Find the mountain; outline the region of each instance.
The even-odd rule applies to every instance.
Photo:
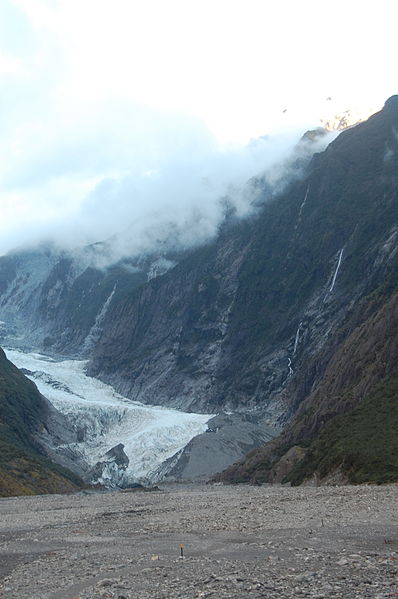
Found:
[[[324,156],[330,168],[338,164],[336,158],[343,157],[349,165],[348,175],[339,180],[339,187],[344,186],[346,218],[357,208],[356,225],[349,241],[343,248],[347,252],[338,284],[351,290],[351,297],[346,296],[347,308],[342,319],[337,320],[322,344],[315,350],[302,371],[293,382],[290,392],[294,402],[301,398],[293,418],[278,439],[251,453],[215,479],[230,482],[257,481],[289,481],[297,485],[307,480],[339,482],[386,482],[398,480],[398,389],[397,385],[398,319],[397,235],[398,183],[398,96],[393,96],[386,104],[382,112],[374,116],[366,123],[341,135]],[[331,153],[335,149],[339,152],[330,164]],[[347,250],[356,239],[355,253]]]
[[[34,384],[25,377],[12,363],[8,361],[2,349],[0,349],[0,496],[25,495],[54,492],[58,493],[74,491],[82,487],[83,483],[79,477],[63,467],[55,464],[47,458],[39,439],[48,428],[56,429],[49,422],[57,418],[55,411],[40,394]]]
[[[324,153],[315,155],[304,179],[294,182],[284,194],[265,204],[257,218],[225,228],[214,243],[194,253],[163,276],[130,293],[123,302],[111,306],[90,363],[90,371],[134,399],[193,409],[214,411],[255,409],[269,414],[270,421],[288,425],[281,438],[250,455],[249,461],[259,459],[243,476],[248,461],[222,475],[221,480],[268,480],[276,463],[292,448],[298,446],[296,456],[300,457],[332,418],[352,411],[369,398],[383,379],[388,386],[396,363],[395,343],[394,294],[397,288],[398,196],[398,96],[387,101],[383,110],[365,122],[340,134]],[[396,465],[386,464],[365,478],[384,479],[398,478]],[[369,442],[364,430],[356,441],[363,447]],[[337,457],[330,468],[336,468],[347,456]],[[386,444],[385,456],[396,447]]]
[[[398,210],[396,181],[397,165],[390,155],[396,148],[396,103],[391,99],[383,111],[365,123],[342,133],[323,153],[314,157],[306,178],[296,182],[281,196],[265,204],[257,218],[225,228],[214,243],[195,252],[163,276],[137,288],[120,301],[112,302],[90,362],[90,373],[111,383],[120,391],[135,399],[212,411],[262,406],[287,421],[315,383],[322,378],[337,340],[335,333],[359,301],[383,286],[394,285],[396,273],[395,251]]]
[[[374,448],[380,465],[357,480],[390,480],[398,478],[396,464],[387,457],[396,450],[390,424],[395,422],[396,294],[398,290],[398,96],[391,97],[379,113],[340,134],[323,152],[314,155],[309,165],[300,164],[295,176],[270,195],[270,188],[262,176],[251,182],[256,188],[256,213],[243,221],[229,215],[214,242],[174,258],[158,256],[126,261],[109,268],[100,268],[90,259],[40,249],[36,252],[15,253],[0,259],[0,311],[6,342],[58,353],[88,358],[88,373],[113,386],[121,395],[141,402],[205,413],[230,412],[248,414],[265,427],[284,427],[282,434],[220,476],[220,480],[281,480],[290,475],[292,482],[301,482],[315,474],[323,480],[334,475],[352,481],[367,460],[366,446]],[[204,453],[205,437],[171,460],[176,477]],[[358,455],[343,442],[339,433],[355,426]],[[375,421],[390,441],[380,445],[380,433],[375,434],[374,447],[369,443],[369,422]],[[168,266],[155,272],[151,265],[164,257]],[[210,446],[223,448],[222,438]],[[256,444],[264,442],[263,433],[258,434]]]
[[[388,300],[377,293],[359,305],[352,315],[336,333],[341,340],[328,363],[323,377],[300,405],[294,417],[278,439],[252,452],[239,462],[217,476],[216,480],[228,482],[266,481],[273,482],[289,481],[295,484],[300,484],[307,480],[339,482],[390,482],[398,480],[398,371],[396,367],[398,354],[398,295],[396,291]]]
[[[101,323],[114,296],[123,296],[126,289],[130,290],[165,271],[175,262],[163,256],[152,256],[134,260],[126,260],[107,268],[102,268],[101,263],[107,260],[106,249],[101,243],[75,252],[61,250],[51,245],[43,245],[37,248],[11,252],[0,258],[0,338],[7,339],[7,343],[16,346],[34,347],[43,351],[71,355],[86,356],[96,341]]]

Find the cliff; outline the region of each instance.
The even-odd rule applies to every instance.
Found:
[[[294,483],[309,477],[309,472],[320,469],[324,478],[327,474],[323,456],[341,444],[333,424],[335,418],[348,418],[340,424],[347,431],[352,418],[368,421],[378,404],[390,406],[393,420],[394,393],[385,405],[380,388],[394,389],[396,356],[396,295],[398,288],[398,96],[391,97],[382,110],[363,123],[341,133],[324,152],[317,154],[284,188],[270,198],[270,187],[261,177],[251,183],[256,187],[256,213],[242,222],[229,215],[213,243],[166,261],[169,266],[152,276],[155,257],[130,260],[107,269],[97,268],[73,257],[44,252],[8,256],[0,260],[0,317],[5,321],[6,335],[16,338],[26,329],[24,341],[50,351],[89,357],[88,371],[131,399],[205,413],[225,411],[249,412],[267,426],[284,426],[283,434],[219,477],[223,480],[274,480],[290,476]],[[338,451],[327,472],[351,461]],[[367,425],[356,430],[357,446],[366,446]],[[389,479],[390,465],[374,476]],[[341,477],[352,475],[343,467]],[[320,444],[313,445],[325,430]]]
[[[321,154],[315,155],[305,178],[294,182],[284,194],[264,203],[255,219],[226,226],[214,243],[193,253],[164,275],[135,290],[111,305],[90,362],[90,373],[112,383],[121,392],[141,401],[216,412],[221,408],[234,410],[258,407],[270,411],[272,418],[285,424],[301,403],[321,380],[334,353],[361,315],[350,318],[357,305],[384,286],[394,288],[397,269],[398,204],[397,199],[397,138],[393,128],[398,126],[398,112],[395,100],[390,100],[382,111],[356,127],[344,132]]]

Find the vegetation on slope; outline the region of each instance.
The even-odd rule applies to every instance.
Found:
[[[83,484],[79,477],[58,465],[54,464],[41,454],[40,446],[35,442],[35,434],[45,423],[48,409],[47,405],[34,384],[25,377],[6,357],[4,353],[0,348],[0,496],[27,495],[41,493],[64,492],[70,492],[79,488]]]
[[[398,356],[398,291],[387,299],[372,293],[367,302],[363,301],[357,305],[364,316],[360,321],[356,309],[343,325],[350,332],[342,335],[342,341],[335,347],[335,340],[340,338],[341,333],[337,331],[330,341],[335,348],[319,383],[300,405],[294,418],[279,438],[252,452],[215,478],[227,482],[274,481],[286,453],[294,447],[311,448],[301,466],[297,464],[294,468],[295,475],[291,480],[295,485],[316,472],[322,479],[337,468],[344,472],[345,477],[353,482],[380,482],[384,480],[398,480],[397,462],[390,458],[394,451],[398,456],[396,435],[397,425],[397,404],[398,388],[396,367]],[[370,464],[368,469],[361,467],[366,463]],[[354,461],[352,455],[358,455]],[[345,437],[347,444],[343,446]],[[319,358],[315,355],[314,362]]]
[[[74,492],[83,485],[79,477],[64,468],[53,463],[39,454],[34,450],[24,450],[13,444],[0,441],[0,496],[32,495],[37,494]]]
[[[302,461],[293,469],[287,479],[295,485],[300,484],[315,472],[322,479],[337,469],[352,483],[377,483],[398,482],[398,372],[383,380],[365,399],[357,408],[346,414],[337,417],[323,429],[319,437],[311,445]]]

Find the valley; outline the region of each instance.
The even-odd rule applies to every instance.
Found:
[[[148,483],[157,481],[156,470],[166,460],[178,452],[195,436],[205,431],[210,415],[184,413],[179,411],[160,407],[146,406],[123,397],[106,384],[84,374],[85,361],[71,360],[56,360],[44,355],[7,349],[6,353],[9,360],[23,370],[55,408],[65,415],[80,439],[69,444],[68,449],[78,455],[93,469],[99,461],[103,460],[103,466],[91,475],[91,482],[111,486],[126,486],[133,483]],[[124,445],[120,450],[121,456],[105,454],[120,444]]]
[[[196,247],[180,248],[173,241],[143,255],[125,256],[113,264],[102,262],[116,240],[107,240],[82,248],[64,249],[50,243],[14,250],[0,257],[0,344],[10,348],[9,357],[33,380],[50,405],[41,400],[40,418],[32,415],[30,426],[34,450],[69,469],[89,483],[98,482],[109,487],[125,487],[136,482],[217,480],[225,483],[264,482],[318,483],[396,482],[398,478],[398,380],[397,375],[398,339],[398,96],[391,96],[380,111],[365,121],[343,131],[321,152],[317,152],[318,129],[303,136],[275,181],[265,172],[247,183],[245,200],[251,205],[247,217],[242,219],[226,201],[224,218],[216,236]],[[3,426],[14,419],[16,398],[5,395]]]
[[[146,599],[222,597],[233,599],[291,599],[306,597],[312,599],[331,598],[386,599],[398,595],[398,525],[396,517],[398,485],[294,488],[275,486],[161,485],[158,490],[102,493],[0,499],[0,596],[4,599],[69,599],[73,598]]]
[[[51,0],[0,0],[0,599],[398,599],[398,92],[396,88],[396,10],[394,3],[304,2],[227,2]]]

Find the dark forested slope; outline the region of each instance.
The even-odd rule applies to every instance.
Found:
[[[68,492],[78,489],[83,483],[79,478],[67,470],[50,462],[45,456],[41,447],[36,437],[46,425],[49,413],[49,406],[32,382],[27,379],[12,363],[8,361],[2,349],[0,349],[0,496],[6,496],[58,492]]]

